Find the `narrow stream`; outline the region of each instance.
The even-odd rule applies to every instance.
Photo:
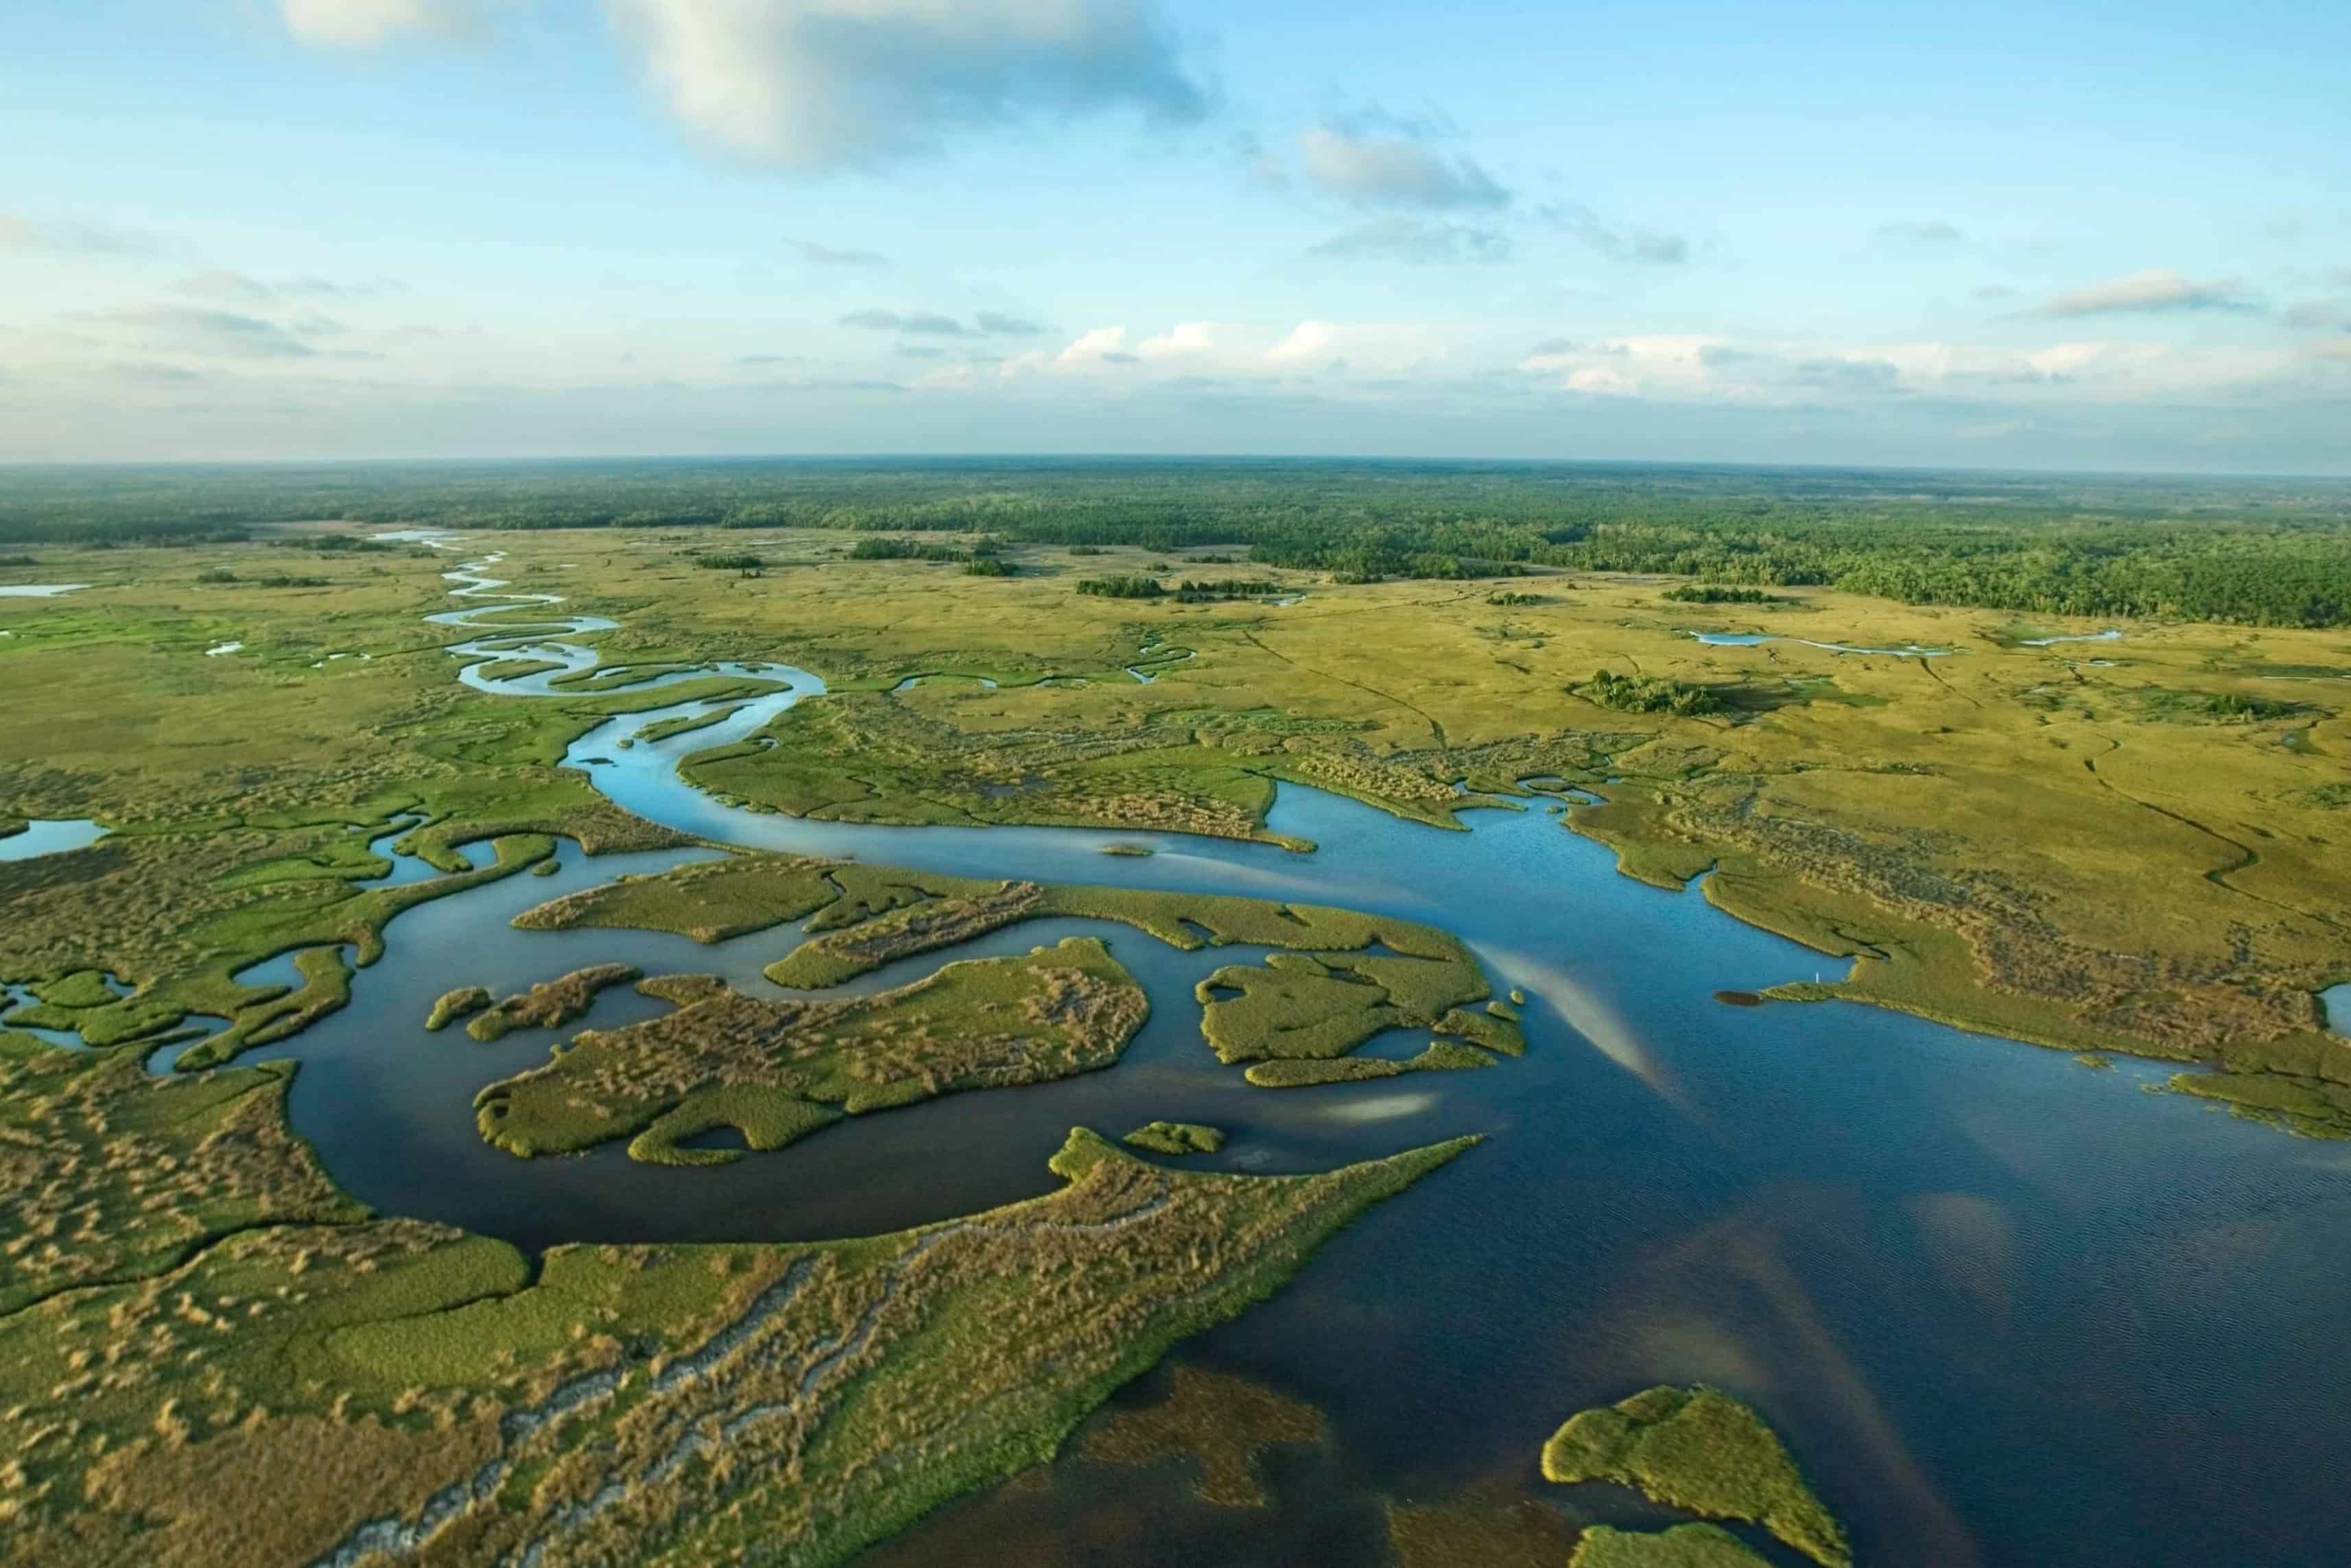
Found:
[[[1489,1069],[1292,1092],[1251,1089],[1199,1040],[1192,980],[1252,949],[1181,954],[1125,927],[1050,920],[997,934],[953,956],[1016,952],[1081,931],[1103,936],[1155,998],[1155,1015],[1119,1066],[1051,1086],[960,1095],[843,1123],[785,1151],[702,1170],[632,1165],[617,1145],[575,1159],[517,1161],[478,1140],[469,1103],[480,1085],[538,1061],[562,1035],[651,1015],[664,1006],[619,988],[564,1031],[519,1030],[491,1045],[421,1027],[434,996],[467,982],[509,990],[597,961],[718,974],[752,993],[780,995],[758,971],[800,939],[780,928],[707,947],[660,933],[516,931],[512,915],[562,893],[716,852],[582,857],[567,844],[554,877],[513,877],[404,914],[350,1008],[298,1036],[291,1115],[345,1186],[381,1210],[448,1221],[517,1241],[802,1239],[857,1234],[959,1214],[1050,1188],[1043,1162],[1072,1124],[1115,1134],[1156,1117],[1216,1124],[1231,1140],[1201,1168],[1311,1170],[1468,1131],[1489,1142],[1334,1240],[1290,1288],[1181,1354],[1262,1379],[1331,1413],[1328,1448],[1272,1462],[1277,1508],[1210,1509],[1174,1480],[1063,1461],[1043,1491],[1005,1491],[950,1508],[874,1555],[879,1563],[1376,1562],[1379,1494],[1432,1500],[1479,1481],[1543,1496],[1534,1454],[1565,1415],[1656,1381],[1715,1381],[1761,1402],[1875,1564],[2124,1565],[2340,1563],[2351,1511],[2338,1472],[2351,1455],[2351,1155],[2248,1124],[2158,1088],[2168,1070],[2126,1061],[2093,1071],[2068,1057],[1855,1005],[1725,1007],[1712,994],[1834,972],[1834,961],[1614,872],[1610,853],[1541,810],[1481,811],[1458,833],[1403,822],[1353,800],[1284,785],[1269,825],[1317,851],[1128,831],[822,823],[722,806],[677,779],[680,758],[747,737],[824,683],[788,665],[720,666],[777,688],[691,734],[618,745],[701,704],[613,718],[568,755],[616,805],[696,837],[969,875],[1213,891],[1341,904],[1438,923],[1468,940],[1499,988],[1525,988],[1529,1056]],[[528,697],[598,661],[580,638],[614,623],[556,611],[560,596],[506,594],[490,555],[448,574],[476,604],[430,618],[479,635],[453,648],[475,689]],[[478,672],[518,652],[555,666],[505,681]],[[930,955],[862,979],[858,990],[903,982],[941,961]]]

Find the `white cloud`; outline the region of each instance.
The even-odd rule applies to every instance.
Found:
[[[1122,324],[1096,328],[1084,332],[1063,348],[1056,357],[1056,363],[1072,365],[1112,359],[1124,353],[1126,329]]]
[[[1217,345],[1214,323],[1203,321],[1179,323],[1166,332],[1143,340],[1136,347],[1138,356],[1146,361],[1194,356],[1213,352]]]
[[[484,0],[279,0],[281,14],[289,31],[302,43],[326,47],[365,48],[378,47],[409,34],[445,35],[459,32],[480,21],[486,7]]]
[[[2111,313],[2226,311],[2248,311],[2259,308],[2233,279],[2193,281],[2172,270],[2147,269],[2051,298],[2034,314],[2052,317],[2075,317]]]
[[[1447,157],[1411,137],[1357,134],[1327,127],[1315,127],[1301,138],[1301,154],[1306,178],[1319,189],[1363,205],[1414,207],[1433,210],[1496,209],[1509,204],[1510,194],[1467,156]]]
[[[1144,0],[609,0],[614,16],[643,51],[647,76],[674,113],[716,146],[801,172],[875,165],[935,152],[947,131],[1013,122],[1035,115],[1061,117],[1125,107],[1158,121],[1192,121],[1206,112],[1206,92],[1182,69],[1173,37]]]

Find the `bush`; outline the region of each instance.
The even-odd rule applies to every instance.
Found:
[[[1115,599],[1144,600],[1161,597],[1167,591],[1155,578],[1145,576],[1122,576],[1109,578],[1082,580],[1076,584],[1079,593]]]
[[[1711,688],[1663,677],[1620,675],[1603,668],[1587,683],[1571,689],[1599,706],[1620,711],[1691,716],[1721,712],[1726,706],[1719,694]]]

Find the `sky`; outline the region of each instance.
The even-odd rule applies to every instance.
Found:
[[[2345,0],[1560,3],[1207,0],[9,0],[0,65],[0,461],[252,460],[737,454],[1091,453],[1500,457],[2335,474],[2351,472],[2351,12]]]

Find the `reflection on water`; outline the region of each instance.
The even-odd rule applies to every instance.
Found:
[[[758,971],[799,939],[782,928],[706,947],[660,933],[514,931],[511,915],[550,896],[710,852],[578,858],[549,879],[513,878],[402,915],[352,1008],[299,1037],[292,1117],[356,1196],[385,1210],[448,1220],[518,1240],[815,1238],[912,1224],[1045,1190],[1043,1162],[1072,1123],[1113,1134],[1156,1118],[1217,1124],[1231,1140],[1200,1169],[1312,1170],[1460,1131],[1490,1134],[1486,1145],[1335,1239],[1290,1288],[1183,1351],[1328,1410],[1331,1444],[1266,1460],[1277,1508],[1206,1511],[1176,1473],[1096,1474],[1070,1460],[1047,1481],[952,1507],[879,1553],[881,1563],[1378,1561],[1377,1494],[1442,1498],[1471,1485],[1535,1490],[1533,1454],[1563,1416],[1653,1382],[1712,1379],[1760,1401],[1844,1518],[1865,1563],[2009,1565],[2334,1562],[2351,1515],[2331,1466],[2277,1459],[2351,1453],[2351,1204],[2340,1163],[2183,1097],[2140,1093],[2166,1071],[2128,1061],[2092,1073],[2068,1058],[1848,1004],[1729,1008],[1712,997],[1813,974],[1821,958],[1707,905],[1614,874],[1611,852],[1539,813],[1478,812],[1465,833],[1424,829],[1339,798],[1284,785],[1270,826],[1322,846],[1314,854],[1159,833],[826,824],[724,807],[677,782],[678,758],[745,737],[822,683],[780,666],[747,666],[778,688],[690,735],[618,745],[682,709],[617,717],[581,738],[570,757],[617,803],[693,835],[967,874],[1228,892],[1347,905],[1443,924],[1468,940],[1500,988],[1524,988],[1528,1057],[1480,1071],[1290,1092],[1252,1089],[1200,1042],[1191,983],[1250,949],[1181,954],[1127,928],[1055,919],[997,933],[957,955],[1016,952],[1081,932],[1103,935],[1155,997],[1155,1013],[1119,1066],[1050,1086],[959,1095],[841,1124],[784,1151],[705,1170],[632,1166],[617,1145],[570,1160],[514,1161],[473,1134],[473,1092],[543,1058],[558,1032],[523,1030],[490,1045],[421,1029],[433,998],[460,983],[509,990],[601,960],[721,974],[754,994],[780,995]],[[622,988],[599,997],[590,1027],[650,1016],[662,1006]],[[937,962],[925,956],[860,979],[857,990],[904,982]],[[531,626],[530,637],[584,635],[590,617]],[[478,632],[495,607],[441,618]],[[1150,857],[1102,855],[1111,842],[1149,846]]]

